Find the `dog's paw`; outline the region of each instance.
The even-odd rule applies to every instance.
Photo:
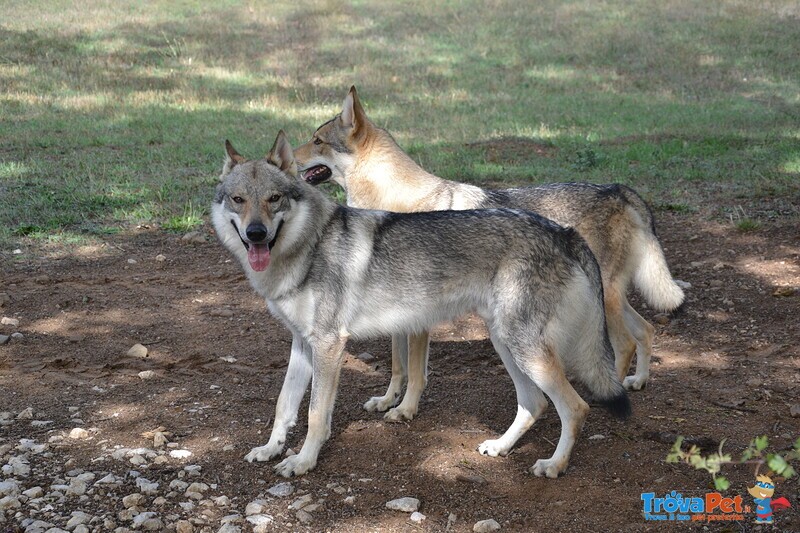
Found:
[[[399,395],[395,396],[391,394],[386,396],[372,397],[363,406],[366,411],[373,412],[382,412],[386,411],[395,405],[399,399]]]
[[[400,407],[396,407],[391,409],[384,415],[384,419],[390,422],[394,422],[411,421],[414,417],[417,412],[417,409],[406,408]]]
[[[508,451],[501,443],[500,439],[493,440],[487,440],[480,444],[477,448],[480,454],[489,456],[494,457],[503,456],[507,455]]]
[[[539,477],[557,478],[560,474],[566,471],[567,461],[560,462],[551,458],[552,459],[543,459],[537,460],[535,464],[530,468],[530,472]]]
[[[636,375],[631,376],[627,376],[623,381],[623,386],[628,390],[633,390],[637,391],[643,389],[646,385],[649,376],[647,375],[642,376]]]
[[[274,467],[275,472],[280,475],[287,478],[302,475],[313,469],[316,465],[316,460],[309,460],[302,457],[302,454],[298,454],[285,459]]]
[[[254,448],[245,456],[245,460],[252,463],[254,461],[261,462],[268,461],[279,456],[282,452],[282,446],[268,444],[263,446]]]

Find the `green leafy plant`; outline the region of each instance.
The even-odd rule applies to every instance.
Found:
[[[720,444],[717,452],[703,457],[700,448],[693,444],[687,451],[683,450],[683,437],[679,435],[666,459],[668,463],[684,462],[700,470],[704,470],[711,474],[716,489],[720,491],[728,490],[730,483],[725,476],[719,475],[723,464],[748,464],[755,465],[756,476],[761,467],[766,465],[772,473],[787,479],[798,474],[790,462],[800,460],[800,437],[794,443],[791,450],[779,452],[768,452],[769,441],[766,436],[756,437],[742,453],[740,460],[733,461],[731,455],[723,453],[724,439]]]

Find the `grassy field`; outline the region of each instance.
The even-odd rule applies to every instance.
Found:
[[[412,0],[389,4],[377,1],[205,2],[190,0],[148,2],[5,0],[0,19],[0,254],[20,246],[82,242],[147,223],[180,232],[200,223],[206,215],[227,137],[251,157],[265,154],[280,127],[298,144],[308,138],[319,123],[337,112],[349,86],[355,83],[372,119],[386,127],[423,166],[447,178],[490,184],[565,181],[623,182],[635,186],[653,203],[675,209],[693,209],[707,200],[706,190],[725,200],[757,195],[798,197],[800,170],[800,10],[796,1],[646,2],[637,1],[435,2]]]

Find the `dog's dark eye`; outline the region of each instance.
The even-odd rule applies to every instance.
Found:
[[[281,199],[281,195],[279,194],[274,194],[267,200],[271,203],[274,203],[280,200]]]
[[[240,204],[244,203],[244,199],[242,197],[238,196],[235,196],[231,198],[235,203]]]
[[[323,142],[320,138],[316,137],[315,137],[313,141],[315,145],[319,145],[323,144]]]

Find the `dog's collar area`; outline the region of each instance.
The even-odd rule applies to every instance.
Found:
[[[274,246],[276,242],[283,225],[284,220],[281,220],[278,225],[276,229],[274,237],[269,241],[268,246],[269,250],[271,251]]]

